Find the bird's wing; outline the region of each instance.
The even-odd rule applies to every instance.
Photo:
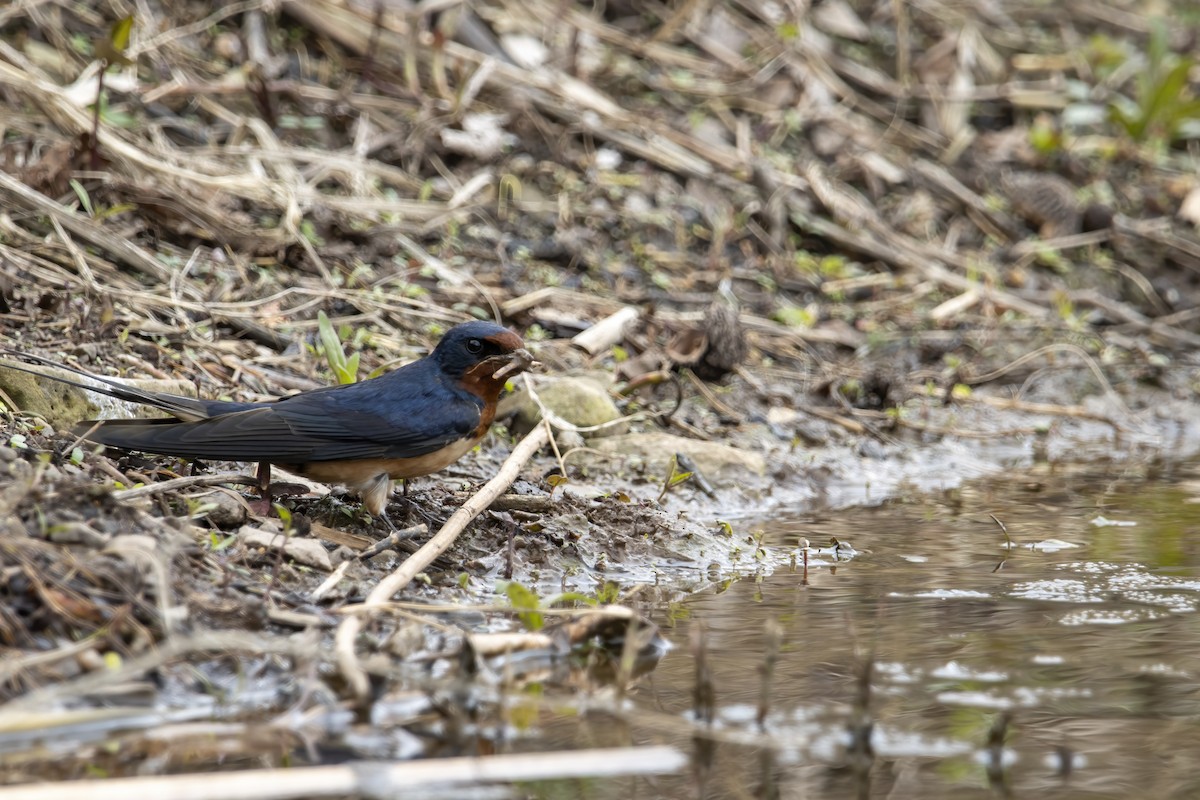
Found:
[[[468,394],[422,372],[401,370],[371,381],[295,395],[272,404],[194,422],[176,422],[172,420],[112,421],[101,423],[92,433],[85,433],[94,423],[82,423],[75,429],[95,442],[130,449],[191,458],[238,461],[260,461],[284,464],[362,458],[409,458],[428,454],[470,435],[480,423],[480,405]]]

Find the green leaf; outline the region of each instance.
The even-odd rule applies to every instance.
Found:
[[[682,473],[677,473],[672,475],[669,484],[672,487],[682,483],[691,478],[693,474],[692,472],[684,472]]]
[[[125,56],[124,52],[128,47],[134,20],[133,16],[128,16],[115,21],[110,29],[107,37],[95,41],[93,48],[95,57],[109,65],[118,64],[127,66],[134,63]]]
[[[349,357],[345,355],[340,337],[327,316],[323,311],[318,311],[318,343],[330,370],[339,384],[347,384],[356,382],[357,377],[360,353],[356,352]]]
[[[612,604],[617,602],[620,598],[620,584],[614,581],[609,580],[604,582],[603,586],[597,591],[596,598],[597,602],[601,604]]]
[[[594,598],[578,592],[565,592],[548,597],[541,603],[542,607],[554,607],[571,603],[581,603],[590,606],[596,606],[598,601]]]
[[[815,315],[810,309],[789,304],[784,304],[769,315],[772,319],[791,328],[811,328],[816,321]]]
[[[1144,120],[1143,125],[1144,129],[1170,116],[1172,106],[1177,105],[1182,91],[1186,83],[1189,71],[1192,65],[1189,59],[1183,59],[1171,69],[1163,79],[1149,92],[1149,96],[1141,98]]]
[[[513,608],[519,612],[518,617],[527,629],[533,631],[540,630],[544,625],[544,616],[538,611],[540,604],[539,598],[534,591],[515,581],[508,581],[503,586],[503,590]]]
[[[119,52],[123,52],[127,49],[130,40],[134,19],[131,15],[116,21],[111,27],[109,40],[115,50]]]
[[[69,184],[80,202],[81,206],[88,216],[94,216],[93,208],[91,204],[90,197],[86,190],[78,180],[73,178],[69,180]]]

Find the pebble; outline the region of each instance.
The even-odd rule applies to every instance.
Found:
[[[223,492],[215,492],[205,498],[206,503],[216,506],[207,512],[206,517],[209,523],[216,527],[224,529],[237,527],[243,524],[247,518],[247,510],[244,504],[237,499]]]

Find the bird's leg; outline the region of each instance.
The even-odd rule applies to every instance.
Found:
[[[272,500],[270,488],[271,466],[270,462],[259,462],[256,474],[261,500],[250,503],[252,510],[261,516],[269,516],[272,508]]]
[[[358,487],[365,509],[374,517],[381,519],[391,531],[395,532],[396,528],[387,514],[387,506],[393,486],[390,476],[386,473],[381,473],[371,478],[366,484]]]
[[[387,512],[386,508],[385,508],[378,513],[378,518],[384,522],[388,529],[394,533],[398,531],[397,528],[391,520]]]
[[[393,531],[398,530],[387,515],[387,505],[391,495],[394,484],[387,474],[381,474],[371,479],[369,483],[359,489],[365,507],[373,516],[381,519]],[[418,502],[406,494],[403,499],[409,510],[407,516],[411,517],[412,510],[416,512],[428,525],[440,524],[437,518],[423,510]],[[409,479],[404,479],[404,486],[407,491]]]

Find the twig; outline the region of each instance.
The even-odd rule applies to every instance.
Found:
[[[840,414],[835,411],[811,405],[798,405],[797,409],[801,412],[835,424],[854,434],[868,433],[868,427],[863,423],[853,419],[844,414]]]
[[[590,355],[595,355],[610,348],[622,340],[628,327],[637,320],[640,315],[639,309],[631,306],[626,306],[602,320],[575,336],[571,341],[574,345],[582,349]]]
[[[366,608],[384,605],[453,544],[467,524],[482,512],[511,485],[524,465],[548,440],[547,427],[540,425],[534,428],[515,448],[496,476],[489,481],[452,516],[435,536],[376,586],[361,605]],[[354,696],[363,699],[368,696],[369,688],[367,676],[360,666],[353,647],[361,626],[361,616],[356,614],[346,618],[338,628],[335,639],[335,654],[338,665],[347,681]]]
[[[207,486],[216,484],[229,483],[243,485],[258,486],[257,480],[242,473],[234,472],[228,472],[209,475],[196,475],[182,477],[129,489],[112,492],[113,499],[120,501],[127,501],[143,497],[195,486]]]
[[[568,751],[549,753],[432,759],[402,763],[360,761],[332,766],[303,767],[110,779],[75,780],[0,788],[0,800],[71,800],[82,796],[94,800],[123,800],[130,797],[151,797],[161,800],[279,800],[314,797],[393,797],[443,786],[636,774],[661,774],[681,771],[688,761],[683,753],[669,746],[652,746]]]
[[[428,527],[423,523],[412,527],[392,532],[389,536],[379,540],[369,547],[358,554],[359,559],[367,559],[398,546],[400,542],[415,538],[428,532]]]
[[[320,585],[309,594],[309,601],[313,603],[320,603],[331,592],[344,577],[351,563],[350,558],[342,562]]]
[[[970,385],[980,385],[991,381],[1032,359],[1055,352],[1062,352],[1078,356],[1092,373],[1105,394],[1124,414],[1132,416],[1132,413],[1115,391],[1097,362],[1087,351],[1077,345],[1066,343],[1057,343],[1044,346],[1022,356],[1003,366],[980,376],[974,377],[967,381]]]
[[[728,419],[739,423],[744,421],[743,415],[719,399],[714,392],[689,369],[684,368],[681,372],[717,413]],[[677,403],[676,409],[681,405]]]

